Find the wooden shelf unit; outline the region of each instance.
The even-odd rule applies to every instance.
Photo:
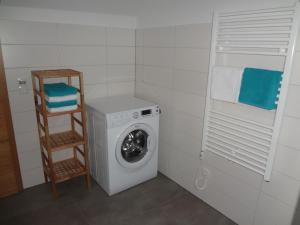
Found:
[[[44,172],[45,182],[50,181],[54,197],[58,196],[56,184],[79,176],[85,176],[87,187],[90,187],[89,163],[88,158],[87,133],[86,128],[86,116],[84,100],[83,80],[81,72],[69,69],[63,69],[59,70],[50,70],[32,71],[32,78],[35,106],[40,142],[41,154]],[[47,111],[44,89],[44,79],[55,78],[63,78],[67,78],[68,85],[72,85],[72,79],[79,79],[79,87],[77,90],[80,96],[80,102],[77,109],[69,111],[51,113]],[[63,115],[70,115],[71,125],[70,130],[57,133],[50,133],[49,128],[48,117],[61,116]],[[72,148],[74,157],[60,161],[53,161],[53,154],[58,151],[64,150]],[[74,115],[76,114],[80,114],[80,119]],[[75,127],[80,127],[80,133]]]

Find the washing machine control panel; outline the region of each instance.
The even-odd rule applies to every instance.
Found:
[[[159,114],[160,113],[160,109],[159,106],[157,106],[152,108],[140,110],[139,112],[136,113],[140,116],[138,117],[151,117]]]
[[[147,109],[132,111],[115,113],[110,115],[110,122],[109,126],[112,127],[116,127],[121,126],[133,120],[145,118],[150,117],[152,117],[159,114],[160,112],[160,110],[158,106],[157,106],[155,107],[154,107]]]
[[[132,115],[133,120],[134,119],[138,119],[139,117],[139,112],[133,112]]]

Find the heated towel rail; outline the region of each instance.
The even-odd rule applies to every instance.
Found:
[[[202,148],[201,157],[205,156],[204,152],[208,151],[218,155],[258,173],[264,176],[265,181],[270,181],[273,162],[278,140],[288,88],[289,79],[291,71],[296,39],[298,31],[299,5],[296,4],[292,6],[255,10],[215,13],[213,22],[213,26],[208,85],[206,103]],[[266,62],[272,60],[278,67],[277,62],[282,62],[281,67],[276,69],[283,70],[283,78],[276,110],[271,112],[264,113],[262,110],[247,106],[234,106],[228,103],[219,103],[211,98],[210,91],[213,66],[224,65],[232,66],[235,61],[239,61],[236,66],[249,66],[248,64],[251,60],[252,65],[259,65],[263,67],[262,60],[265,57]],[[260,119],[261,115],[266,115],[271,118],[270,122],[263,123]],[[253,114],[251,120],[241,113],[241,108],[249,114]],[[230,59],[233,57],[239,58],[238,60]],[[268,64],[269,69],[274,69]],[[218,104],[223,104],[221,108]],[[254,62],[258,60],[261,62]]]

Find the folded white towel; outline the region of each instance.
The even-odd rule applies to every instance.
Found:
[[[50,97],[47,95],[45,95],[46,100],[49,102],[61,102],[66,101],[77,100],[77,94],[73,94],[75,95],[70,95],[55,97]]]
[[[240,91],[242,75],[243,75],[244,68],[232,67],[219,66],[215,66],[213,69],[212,77],[211,90],[211,98],[218,100],[226,101],[236,103],[238,102],[239,95]]]
[[[52,113],[59,112],[63,112],[68,111],[75,110],[79,107],[77,105],[73,105],[71,106],[67,106],[54,108],[50,108],[46,107],[48,112]]]

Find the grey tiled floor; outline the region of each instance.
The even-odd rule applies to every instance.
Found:
[[[164,176],[160,174],[158,177],[142,184],[111,197],[108,197],[105,193],[97,184],[93,183],[92,188],[88,191],[83,184],[83,179],[79,178],[66,183],[60,184],[58,188],[61,197],[55,201],[52,197],[49,185],[43,184],[26,190],[20,194],[8,198],[0,199],[0,225],[21,225],[25,224],[32,225],[110,225],[214,225],[235,225],[232,221]]]

